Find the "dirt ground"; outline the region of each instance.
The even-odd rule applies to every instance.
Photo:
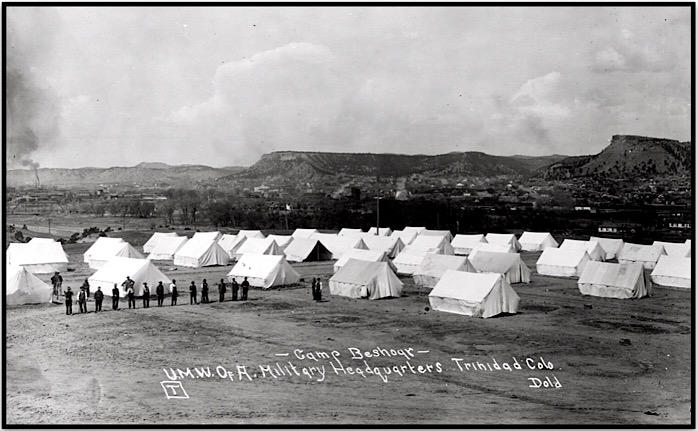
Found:
[[[219,295],[212,288],[210,304],[188,305],[188,295],[180,296],[180,305],[158,308],[152,299],[150,308],[124,309],[113,311],[108,297],[102,313],[94,313],[94,302],[89,302],[89,314],[67,316],[63,304],[6,307],[6,411],[8,424],[236,424],[313,424],[336,425],[373,424],[522,424],[639,425],[690,424],[692,313],[691,292],[655,286],[651,297],[638,300],[619,300],[581,296],[575,280],[533,275],[533,283],[513,285],[521,299],[519,313],[485,320],[430,310],[427,288],[417,286],[404,276],[405,290],[402,298],[367,301],[329,295],[327,280],[333,271],[331,262],[292,265],[306,278],[320,275],[326,284],[322,303],[313,302],[307,285],[267,290],[252,289],[247,302],[217,301]],[[195,269],[158,265],[181,286],[206,278],[211,285],[228,273],[232,266]],[[71,263],[63,285],[77,287],[90,273],[81,256],[90,244],[66,245]],[[353,359],[353,351],[369,352],[378,348],[386,349],[376,356]],[[525,262],[533,271],[539,253],[522,253]],[[539,380],[551,387],[532,387]],[[189,398],[167,397],[182,395],[182,387]]]

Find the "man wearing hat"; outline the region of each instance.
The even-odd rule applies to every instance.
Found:
[[[98,290],[94,292],[95,306],[95,312],[102,311],[102,303],[104,296],[103,292],[101,290],[101,286],[98,286]]]
[[[113,288],[112,291],[112,306],[113,310],[117,310],[118,309],[119,299],[120,293],[116,283],[115,283]]]
[[[87,309],[86,302],[87,298],[86,294],[86,290],[85,288],[81,288],[79,293],[78,294],[78,302],[80,313],[87,313]]]
[[[86,291],[87,298],[89,298],[90,294],[90,287],[88,279],[86,278],[81,287],[81,290],[83,287]]]
[[[156,291],[158,307],[160,307],[163,305],[164,297],[164,286],[161,280],[156,287]]]
[[[64,292],[66,308],[66,314],[68,315],[72,315],[72,300],[73,292],[72,292],[70,287],[68,286],[66,291]]]
[[[126,291],[128,302],[129,309],[133,308],[131,307],[133,306],[134,310],[136,307],[135,296],[133,285],[130,285],[127,289]]]
[[[242,290],[242,296],[241,300],[243,301],[247,301],[247,297],[249,286],[250,288],[250,283],[248,282],[247,277],[244,277],[244,279],[240,286],[241,286]]]
[[[149,308],[150,293],[148,285],[144,281],[143,286],[143,307],[145,308]]]
[[[190,297],[190,305],[194,305],[194,304],[198,305],[197,298],[197,288],[194,281],[192,281],[189,287]]]
[[[53,287],[53,292],[56,297],[58,297],[59,296],[62,285],[62,281],[63,281],[62,277],[58,271],[57,270],[51,278],[51,280]]]

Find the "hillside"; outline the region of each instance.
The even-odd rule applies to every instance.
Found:
[[[561,179],[575,177],[588,177],[603,176],[607,178],[636,178],[640,177],[649,178],[674,175],[683,176],[692,174],[692,158],[690,142],[681,142],[667,139],[626,135],[614,135],[609,146],[596,155],[571,157],[559,161],[550,166],[542,172],[542,176],[547,179]]]
[[[233,179],[272,178],[285,177],[303,180],[340,174],[355,176],[401,177],[416,174],[435,176],[471,176],[488,177],[500,175],[528,175],[541,166],[553,163],[565,156],[554,156],[522,158],[494,156],[479,152],[456,152],[434,156],[390,154],[308,152],[282,151],[263,155],[260,161],[249,168],[228,178]]]

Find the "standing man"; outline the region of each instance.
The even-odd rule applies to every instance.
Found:
[[[178,292],[176,284],[176,280],[173,279],[171,285],[170,283],[171,295],[172,293],[171,301],[171,305],[173,306],[177,305],[177,302]]]
[[[99,311],[102,311],[102,303],[104,296],[103,292],[101,290],[101,286],[98,286],[98,290],[94,293],[95,305],[95,313]]]
[[[89,298],[90,294],[90,285],[88,279],[86,278],[81,287],[81,289],[85,289],[86,291],[87,298]]]
[[[247,279],[247,277],[244,277],[244,279],[242,283],[241,282],[242,292],[242,296],[241,300],[243,301],[247,301],[247,296],[250,285]]]
[[[317,288],[316,286],[317,292],[316,302],[321,302],[322,292],[322,288],[323,288],[321,279],[318,276],[317,281]]]
[[[144,281],[143,286],[144,286],[143,291],[143,308],[149,308],[150,293],[148,285]]]
[[[158,307],[161,307],[163,303],[164,299],[164,287],[161,280],[159,283],[156,288],[156,293],[157,297]]]
[[[131,309],[133,304],[133,309],[136,309],[135,294],[134,289],[132,283],[127,289],[126,291],[128,300],[129,308],[130,309]]]
[[[202,290],[202,303],[209,303],[208,292],[208,285],[206,279],[203,279],[202,287],[201,292]]]
[[[197,288],[194,281],[192,281],[190,287],[189,285],[190,299],[190,305],[194,304],[198,305],[197,298]]]
[[[87,313],[86,298],[87,300],[86,294],[86,290],[83,288],[81,288],[79,293],[78,294],[78,301],[80,313]]]
[[[239,286],[237,282],[236,278],[233,278],[232,283],[232,301],[237,301],[238,299],[238,294]]]
[[[73,292],[72,292],[70,287],[68,286],[66,291],[64,292],[66,308],[66,314],[68,315],[72,315],[72,302]]]
[[[226,284],[224,280],[225,279],[221,279],[219,285],[218,284],[219,296],[219,302],[224,302],[224,298],[226,291]]]
[[[129,288],[133,289],[135,282],[128,276],[127,276],[125,281],[122,284],[122,286],[126,292],[130,289]]]
[[[312,297],[315,302],[317,299],[317,281],[315,277],[313,277],[312,280],[311,288],[312,292]]]
[[[116,283],[115,283],[113,288],[112,291],[112,306],[113,310],[117,310],[118,309],[119,299],[120,293]]]
[[[59,295],[61,290],[63,278],[57,270],[51,278],[51,280],[53,287],[53,293],[57,299]]]

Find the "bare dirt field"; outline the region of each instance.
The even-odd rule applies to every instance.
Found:
[[[8,424],[309,424],[345,425],[366,424],[542,424],[690,425],[691,416],[692,293],[655,286],[651,297],[638,300],[619,300],[581,296],[575,280],[533,275],[533,283],[513,285],[521,300],[519,314],[485,319],[431,311],[427,296],[430,290],[405,279],[404,297],[372,301],[330,296],[327,281],[333,271],[331,262],[293,265],[304,277],[321,276],[326,284],[322,303],[313,302],[307,285],[269,290],[251,289],[248,302],[220,302],[214,287],[210,304],[190,305],[185,291],[177,306],[158,307],[127,309],[112,311],[109,297],[105,299],[103,313],[94,313],[94,302],[89,303],[89,314],[67,316],[63,304],[6,307],[6,411]],[[213,287],[233,266],[189,269],[158,265],[181,286],[206,278]],[[91,273],[81,259],[89,244],[66,245],[71,263],[63,285],[76,287]],[[522,253],[525,263],[534,270],[539,253]],[[380,347],[379,356],[364,354]],[[531,387],[540,381],[550,387]],[[189,398],[167,398],[184,393]]]

